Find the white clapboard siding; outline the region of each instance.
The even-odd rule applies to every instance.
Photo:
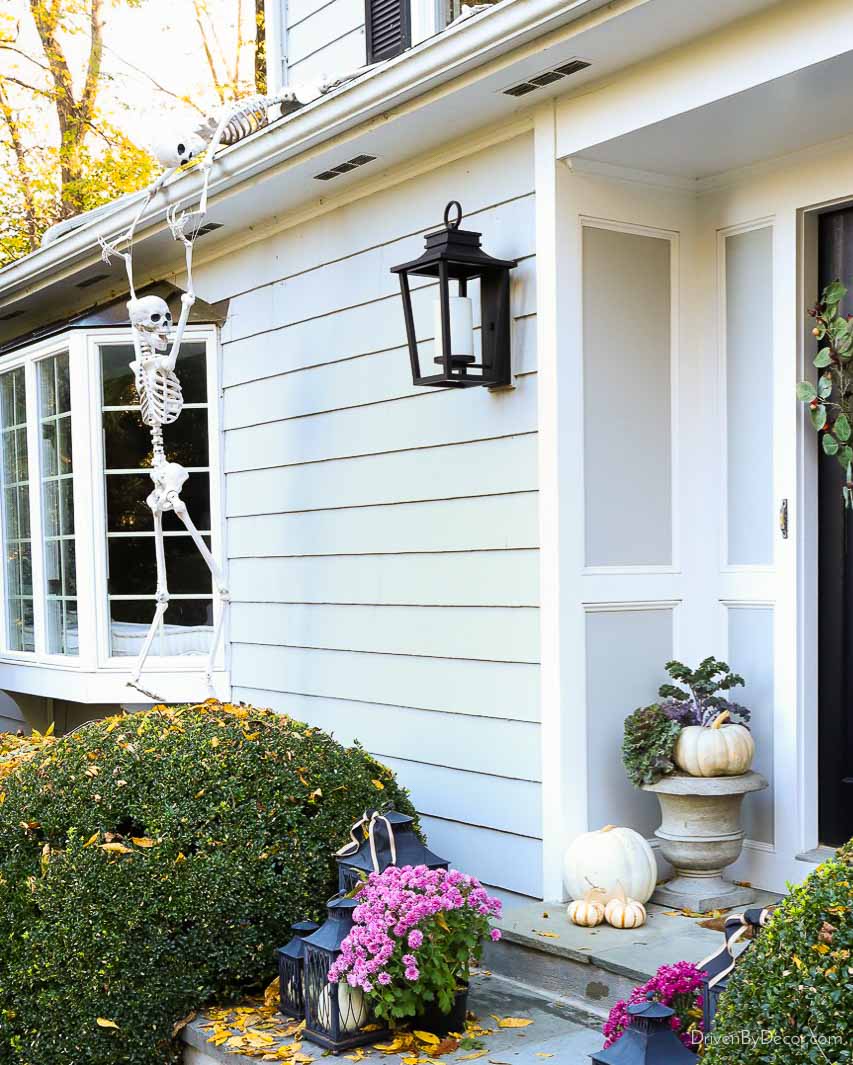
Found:
[[[420,395],[423,388],[413,385],[408,352],[405,347],[395,347],[390,350],[364,354],[357,358],[349,357],[343,360],[315,363],[296,372],[283,372],[229,388],[225,395],[225,428],[231,429],[351,407]],[[431,336],[421,352],[422,365],[431,366],[434,349]],[[253,344],[275,348],[287,340],[262,337],[251,340]],[[479,360],[481,333],[475,332],[474,354]],[[326,351],[315,350],[315,358],[322,358]]]
[[[386,756],[384,762],[400,780],[404,780],[419,813],[536,838],[541,835],[541,791],[538,783],[452,769],[420,762],[407,761]]]
[[[229,584],[234,605],[229,623],[233,695],[309,721],[347,743],[358,740],[408,786],[438,851],[505,892],[537,895],[541,888],[536,359],[536,270],[531,138],[526,135],[433,170],[229,254],[228,261],[203,265],[198,284],[203,298],[231,300],[222,338],[223,406]],[[390,266],[420,254],[424,233],[439,225],[444,204],[465,189],[466,227],[482,231],[486,250],[520,260],[511,285],[514,388],[496,391],[416,389],[411,383],[398,287]],[[332,11],[355,13],[349,0],[336,0],[327,8],[301,0],[302,14],[292,26],[308,48],[314,27]],[[429,355],[434,285],[415,290],[416,325]],[[331,43],[295,67],[317,62],[336,48]]]
[[[332,0],[316,12],[298,20],[294,19],[289,8],[287,23],[287,56],[290,67],[304,58],[312,55],[343,35],[362,28],[365,20],[364,0]]]
[[[229,549],[232,558],[368,554],[380,550],[384,553],[403,553],[534,548],[538,547],[538,524],[535,492],[413,503],[399,503],[377,506],[236,518],[230,522]]]
[[[511,779],[541,783],[540,729],[537,722],[499,719],[482,715],[439,712],[405,705],[397,706],[318,697],[250,685],[235,688],[234,698],[263,707],[267,707],[329,731],[344,745],[357,741],[382,760],[393,758]]]
[[[510,210],[511,223],[504,220],[504,209],[518,199],[531,198],[534,184],[532,162],[532,135],[525,134],[479,152],[475,167],[467,155],[368,197],[357,199],[305,224],[276,231],[262,241],[248,242],[220,259],[198,267],[195,280],[200,294],[206,300],[230,299],[229,318],[223,329],[223,340],[236,339],[247,329],[252,333],[266,315],[266,329],[278,325],[270,305],[269,286],[323,266],[358,259],[370,249],[386,245],[420,254],[425,233],[441,227],[445,205],[463,189],[464,226],[482,231],[485,250],[499,257],[514,257],[533,251],[529,240],[519,241],[513,229],[516,219]],[[405,261],[412,256],[404,253],[395,259],[389,251],[387,265]],[[254,308],[249,315],[240,311],[245,303]],[[364,297],[374,299],[383,293],[377,291]],[[311,299],[329,298],[321,292]],[[346,280],[359,286],[357,277]]]
[[[281,513],[467,497],[529,491],[536,488],[536,433],[417,451],[409,451],[234,473],[228,479],[228,517],[237,518],[264,513]]]
[[[518,894],[541,897],[542,885],[542,841],[521,835],[498,832],[478,826],[423,815],[421,823],[432,849],[450,860],[452,865],[474,872],[483,882],[500,886]]]
[[[362,26],[334,39],[310,55],[288,64],[288,77],[291,82],[311,82],[339,76],[357,71],[366,64],[366,51],[364,26]],[[321,14],[316,18],[323,18]]]
[[[233,296],[225,342],[234,343],[248,336],[279,329],[284,326],[394,297],[399,312],[399,278],[390,270],[395,264],[415,258],[423,251],[424,234],[418,230],[401,239],[371,246],[344,259],[320,260],[295,272],[294,265],[286,259],[278,263],[276,280]],[[511,275],[515,288],[512,305],[516,315],[535,308],[535,303],[521,286],[520,279],[531,276],[531,270],[522,265],[535,251],[533,196],[527,194],[482,210],[467,223],[489,234],[487,250],[492,254],[510,256],[521,262]],[[412,278],[412,289],[433,289],[436,283],[426,278]],[[500,247],[495,245],[495,232],[500,222],[505,235]],[[317,249],[318,255],[329,254],[327,247]],[[322,270],[322,284],[313,274]],[[285,262],[289,270],[283,276]],[[402,319],[401,312],[394,317]]]
[[[225,442],[225,467],[228,472],[288,464],[420,448],[534,431],[536,427],[536,385],[534,375],[517,379],[515,390],[492,392],[482,388],[443,390],[422,389],[419,394],[392,403],[381,403],[319,414],[312,417],[263,424],[227,432]]]
[[[452,606],[538,606],[538,552],[534,550],[429,553],[409,555],[369,555],[233,560],[230,566],[231,597],[236,602],[332,603]]]
[[[232,642],[377,652],[390,654],[534,663],[538,661],[538,612],[532,608],[425,607],[373,606],[330,604],[259,604],[235,603],[229,616]]]
[[[292,690],[319,697],[381,702],[392,705],[408,705],[451,713],[536,720],[538,716],[538,667],[531,664],[423,657],[235,643],[232,647],[232,670],[237,676],[250,677],[262,688],[272,688],[284,678]]]

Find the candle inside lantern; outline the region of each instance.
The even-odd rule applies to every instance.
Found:
[[[468,296],[448,296],[450,327],[451,355],[455,356],[474,357],[473,322],[473,302]],[[435,299],[433,307],[434,315],[435,359],[443,358],[444,353],[442,325],[441,300]]]

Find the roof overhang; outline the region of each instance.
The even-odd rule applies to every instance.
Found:
[[[254,240],[364,180],[436,150],[449,141],[465,139],[485,127],[531,128],[533,109],[550,95],[586,93],[616,72],[770,4],[771,0],[718,0],[712,5],[692,5],[676,0],[505,0],[500,4],[449,29],[219,154],[211,187],[209,220],[221,226],[200,240],[196,261],[214,258]],[[132,197],[119,201],[114,212],[92,218],[45,247],[0,271],[0,342],[58,317],[116,297],[126,289],[121,264],[103,264],[96,238],[117,236],[128,228],[139,201]],[[202,185],[199,172],[189,171],[165,187],[152,204],[147,222],[139,229],[134,253],[138,284],[181,273],[182,257],[165,224],[165,210],[170,204],[195,205]],[[505,94],[505,88],[579,56],[592,64],[569,79],[520,99]],[[377,160],[329,182],[319,182],[316,175],[361,152]]]

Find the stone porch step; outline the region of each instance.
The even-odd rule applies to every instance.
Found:
[[[684,960],[698,963],[722,944],[722,933],[701,926],[699,918],[689,918],[661,906],[649,905],[647,923],[639,929],[619,930],[605,924],[592,929],[575,926],[568,920],[565,903],[531,903],[509,909],[499,923],[503,940],[487,945],[482,964],[496,974],[509,978],[537,992],[575,1005],[599,1016],[604,1016],[618,999],[626,997],[635,985],[646,981],[662,965]],[[756,906],[778,901],[779,896],[766,892],[756,892]]]

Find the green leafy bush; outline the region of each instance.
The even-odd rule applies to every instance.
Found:
[[[637,786],[654,783],[675,768],[672,756],[676,740],[681,731],[680,723],[668,718],[657,703],[636,710],[624,721],[624,736],[622,748],[622,758],[629,780]]]
[[[853,1062],[853,840],[832,860],[822,864],[800,885],[792,889],[738,965],[721,1000],[702,1065],[836,1065]]]
[[[274,948],[286,940],[292,920],[320,917],[337,884],[333,850],[347,839],[349,827],[365,808],[388,799],[401,811],[415,812],[390,773],[359,748],[346,749],[322,732],[266,710],[209,703],[194,707],[164,708],[93,723],[64,738],[0,747],[0,1064],[11,1065],[159,1065],[179,1059],[172,1028],[191,1010],[213,1000],[224,1002],[272,979]]]

